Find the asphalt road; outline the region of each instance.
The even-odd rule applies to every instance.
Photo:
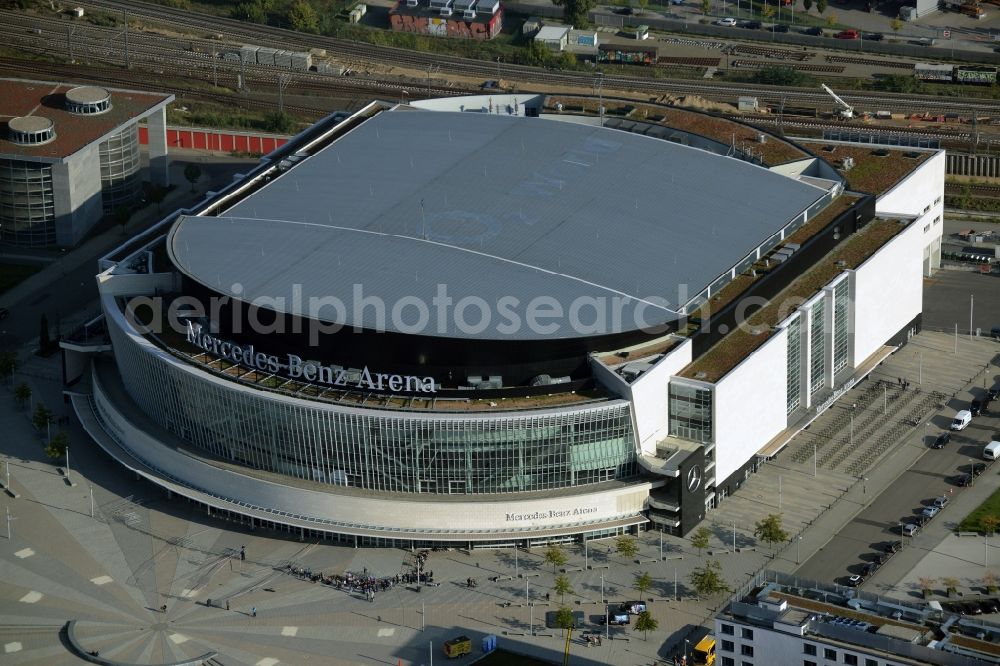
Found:
[[[925,281],[923,327],[930,330],[953,331],[957,322],[960,334],[969,332],[970,303],[971,299],[973,327],[982,329],[983,334],[988,334],[992,327],[1000,326],[1000,278],[997,274],[989,275],[959,271],[939,271],[935,276]]]
[[[874,559],[884,543],[901,540],[899,524],[914,519],[938,495],[947,495],[950,489],[959,490],[954,481],[955,477],[968,470],[972,462],[982,462],[982,448],[1000,427],[1000,411],[994,411],[992,415],[978,418],[964,431],[953,434],[951,441],[943,450],[933,450],[928,447],[939,433],[948,428],[951,413],[946,410],[945,415],[937,416],[920,432],[911,435],[906,445],[926,447],[927,452],[886,489],[867,488],[868,493],[878,492],[878,496],[813,557],[802,564],[796,573],[801,576],[821,581],[845,584],[851,574],[861,573],[864,564]],[[915,537],[929,543],[949,532],[962,516],[951,515],[947,507]],[[985,474],[994,475],[1000,466],[994,463]],[[892,465],[894,455],[880,464]],[[911,538],[903,538],[905,544],[910,544]]]

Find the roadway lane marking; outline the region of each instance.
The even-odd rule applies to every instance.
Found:
[[[269,657],[265,657],[256,662],[255,666],[274,666],[279,663],[279,659]]]
[[[281,633],[282,636],[286,636],[295,637],[298,631],[298,627],[294,626],[283,626]]]
[[[35,591],[30,591],[22,597],[19,601],[23,603],[35,603],[42,599],[44,595],[42,593]]]
[[[395,632],[395,628],[380,628],[377,633],[378,638],[390,637],[393,636]]]
[[[22,643],[14,641],[16,642],[5,643],[4,648],[4,652],[7,653],[18,652],[22,650]]]
[[[96,585],[100,586],[104,585],[113,581],[113,580],[110,576],[104,575],[91,579],[91,582]]]
[[[24,559],[32,556],[36,553],[30,548],[24,548],[14,553],[15,557],[22,559]]]
[[[176,644],[181,644],[186,642],[191,639],[186,636],[182,634],[178,633],[174,633],[169,636],[170,640]]]

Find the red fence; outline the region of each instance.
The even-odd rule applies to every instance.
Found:
[[[260,134],[253,134],[235,131],[193,128],[167,127],[167,143],[168,149],[180,148],[224,152],[239,152],[257,154],[266,154],[287,143],[290,137]],[[144,145],[148,144],[148,127],[139,126],[139,142]]]

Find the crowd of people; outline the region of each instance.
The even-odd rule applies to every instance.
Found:
[[[321,572],[315,572],[307,568],[301,568],[288,564],[287,573],[307,581],[324,584],[354,594],[363,594],[369,601],[373,601],[376,593],[390,590],[394,585],[420,583],[434,585],[433,576],[433,571],[424,572],[419,569],[413,573],[405,573],[384,577],[378,577],[371,574],[365,569],[361,574],[347,572],[342,575],[335,574],[325,575]]]

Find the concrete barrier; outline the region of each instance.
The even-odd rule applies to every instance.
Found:
[[[979,532],[973,531],[958,531],[956,536],[963,537],[976,537],[980,536]]]

